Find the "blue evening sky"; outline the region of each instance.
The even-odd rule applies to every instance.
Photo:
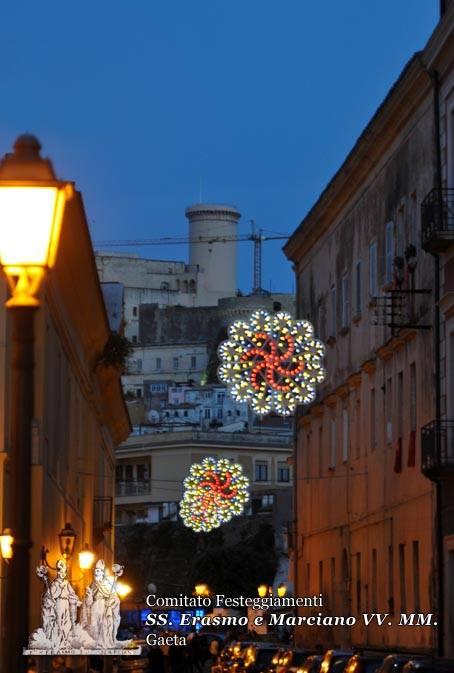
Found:
[[[242,214],[240,233],[249,233],[252,218],[262,229],[291,234],[329,180],[413,52],[423,47],[438,19],[438,0],[153,0],[80,0],[76,3],[21,1],[2,3],[0,10],[0,153],[6,152],[17,135],[27,130],[39,136],[45,155],[52,158],[59,176],[74,180],[83,193],[93,239],[140,238],[187,234],[184,207],[198,201],[201,182],[203,201],[234,204]],[[294,286],[292,271],[277,242],[264,243],[263,285],[267,289],[291,291]],[[239,286],[249,292],[252,274],[252,243],[240,243]],[[187,250],[184,246],[138,249],[148,257],[184,259]]]

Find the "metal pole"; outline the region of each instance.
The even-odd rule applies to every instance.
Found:
[[[24,659],[21,649],[27,644],[29,624],[29,552],[31,545],[31,431],[33,413],[34,363],[34,319],[36,307],[18,306],[7,311],[12,318],[12,362],[10,403],[11,411],[10,444],[10,496],[9,509],[14,537],[13,554],[7,586],[7,603],[10,607],[6,621],[6,655],[9,666],[4,670],[18,672],[24,670]]]

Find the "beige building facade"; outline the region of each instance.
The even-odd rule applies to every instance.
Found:
[[[296,594],[307,595],[323,592],[326,614],[358,617],[355,626],[296,629],[298,644],[333,646],[369,646],[373,648],[453,653],[454,567],[453,554],[454,510],[445,494],[452,488],[453,431],[446,432],[453,409],[453,285],[451,268],[454,219],[445,212],[446,244],[435,259],[423,236],[431,221],[426,198],[439,183],[437,147],[440,138],[443,188],[448,186],[454,143],[452,107],[454,86],[453,47],[454,6],[450,6],[423,51],[412,57],[343,164],[287,244],[284,251],[294,263],[297,280],[297,315],[312,320],[319,335],[327,344],[326,361],[328,376],[315,403],[298,418],[295,463],[295,528],[293,558]],[[401,614],[433,613],[437,626],[399,627]],[[436,475],[429,473],[437,439],[444,436],[445,464]],[[363,613],[386,613],[391,626],[364,625]],[[437,312],[437,291],[441,290],[440,316]],[[434,270],[439,263],[440,283]],[[437,408],[437,379],[440,392]]]
[[[61,555],[58,534],[68,522],[77,534],[74,552],[70,560],[70,575],[77,591],[81,594],[91,575],[82,576],[78,561],[78,553],[87,544],[98,557],[111,564],[114,551],[114,499],[115,447],[127,437],[130,429],[129,420],[122,393],[119,369],[102,365],[101,358],[110,333],[81,195],[77,192],[66,207],[56,264],[45,281],[40,294],[41,304],[35,318],[34,406],[32,431],[31,504],[30,594],[29,599],[30,631],[40,625],[42,584],[34,572],[44,555],[52,569]],[[4,306],[6,288],[2,280],[0,307],[0,528],[14,527],[11,523],[13,516],[10,505],[9,419],[11,411],[8,395],[11,363],[11,323]],[[0,588],[1,610],[0,654],[3,660],[8,644],[5,640],[8,610],[14,609],[15,599],[9,590],[8,577],[9,566],[2,561]],[[72,664],[75,671],[85,670],[85,658]]]

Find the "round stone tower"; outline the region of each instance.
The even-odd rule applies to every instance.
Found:
[[[237,224],[241,215],[234,207],[214,204],[197,204],[186,209],[185,213],[189,223],[189,235],[191,240],[189,252],[189,263],[198,267],[202,273],[199,277],[203,286],[198,288],[199,302],[208,305],[216,305],[219,298],[236,295],[237,288],[237,240],[231,240],[237,237]]]

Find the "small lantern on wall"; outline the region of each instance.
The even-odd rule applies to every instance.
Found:
[[[13,548],[14,538],[10,529],[6,528],[0,536],[0,545],[1,555],[3,559],[7,562],[12,559],[13,555]]]
[[[67,522],[64,527],[59,534],[59,540],[61,553],[64,559],[67,560],[71,557],[74,551],[75,543],[77,536],[71,524]]]

